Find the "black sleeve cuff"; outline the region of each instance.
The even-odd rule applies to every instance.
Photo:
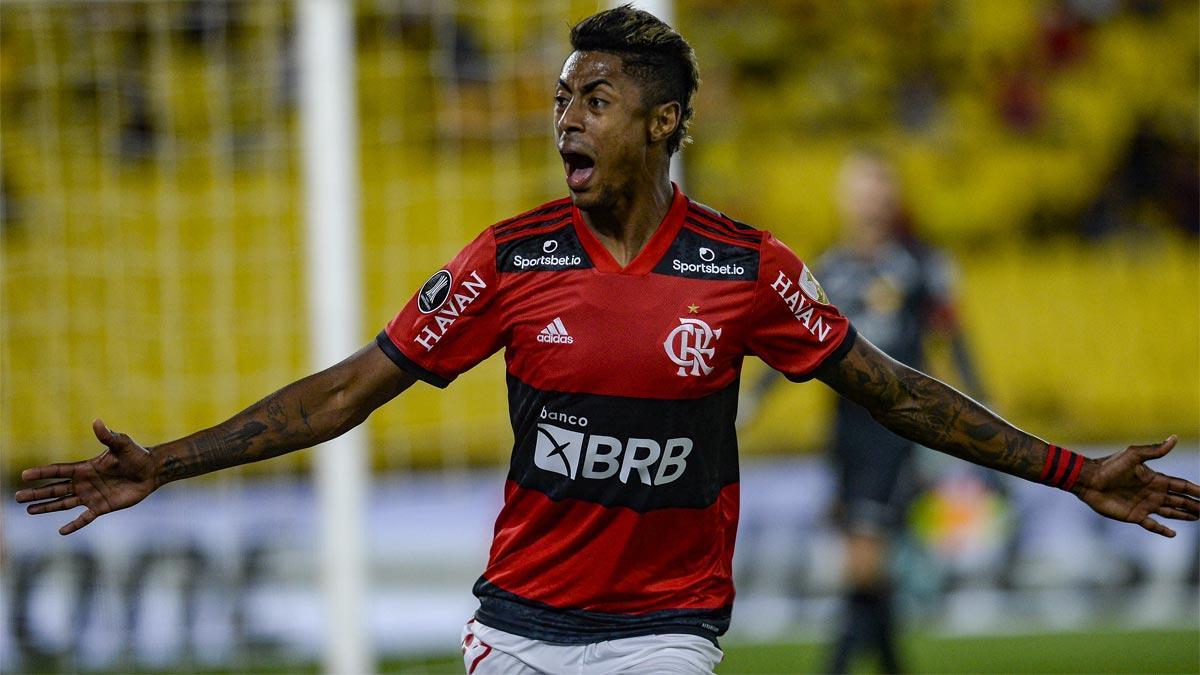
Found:
[[[419,379],[438,388],[446,388],[452,381],[435,374],[419,365],[403,354],[395,345],[385,331],[380,332],[376,338],[376,343],[387,356],[401,369]]]
[[[800,376],[786,375],[787,379],[793,382],[805,382],[811,380],[815,371],[827,364],[832,365],[836,364],[846,356],[853,346],[857,337],[857,331],[853,324],[848,324],[847,330],[840,344],[817,365],[806,373]]]

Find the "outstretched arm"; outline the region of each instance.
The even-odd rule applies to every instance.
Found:
[[[160,484],[246,463],[267,459],[322,443],[342,434],[361,423],[376,409],[404,391],[416,380],[402,371],[372,342],[345,360],[325,370],[288,385],[219,425],[152,449]]]
[[[928,447],[979,464],[1034,481],[1042,481],[1049,453],[1056,451],[1049,444],[1018,429],[973,400],[945,384],[893,360],[859,335],[848,353],[835,363],[822,365],[815,376],[842,395],[865,407],[877,421],[897,434]],[[1070,490],[1097,512],[1115,519],[1134,523],[1163,536],[1174,536],[1174,532],[1157,521],[1153,516],[1184,520],[1200,519],[1200,485],[1153,471],[1143,463],[1167,454],[1176,442],[1173,436],[1162,444],[1132,447],[1104,458],[1085,460]]]
[[[134,505],[167,482],[273,457],[315,445],[336,437],[364,421],[370,413],[411,386],[415,378],[398,368],[373,342],[340,363],[288,385],[217,426],[150,448],[143,447],[124,434],[111,432],[100,419],[93,422],[93,431],[107,450],[89,460],[30,468],[22,472],[22,480],[61,479],[47,485],[17,492],[17,502],[33,502],[26,510],[32,514],[48,513],[86,506],[86,510],[58,531],[65,536],[85,526],[101,515]]]

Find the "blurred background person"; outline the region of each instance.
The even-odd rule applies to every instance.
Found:
[[[903,205],[898,180],[891,162],[876,149],[860,149],[847,156],[838,175],[837,195],[843,223],[842,238],[817,262],[817,272],[830,297],[870,340],[895,359],[916,369],[926,369],[926,347],[935,336],[949,345],[958,380],[969,394],[982,398],[982,387],[957,315],[954,289],[955,269],[947,255],[919,240]],[[847,672],[854,655],[877,655],[882,671],[895,673],[906,670],[897,650],[893,583],[890,573],[893,541],[904,526],[906,513],[920,482],[914,463],[914,444],[879,425],[863,407],[839,397],[832,423],[829,457],[836,475],[835,519],[845,538],[843,614],[827,664],[829,672]],[[741,403],[743,424],[754,416],[764,395],[784,378],[772,370],[763,375],[749,390]]]

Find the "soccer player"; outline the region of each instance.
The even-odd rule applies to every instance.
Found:
[[[895,174],[889,162],[876,151],[859,150],[845,159],[838,180],[838,196],[843,218],[843,238],[815,264],[829,294],[859,331],[896,361],[913,368],[923,369],[925,343],[931,334],[943,335],[951,346],[953,360],[966,389],[978,395],[981,387],[961,328],[956,319],[952,269],[946,256],[916,240],[904,215]],[[837,400],[829,453],[837,480],[837,521],[845,536],[844,614],[827,667],[829,672],[847,672],[851,658],[858,653],[878,654],[882,672],[895,673],[904,671],[896,649],[891,580],[889,573],[891,541],[902,528],[914,487],[914,445],[875,422],[867,410],[845,397]],[[749,418],[767,392],[783,378],[771,369],[748,390],[738,414]]]
[[[752,353],[794,380],[817,378],[865,407],[886,426],[915,441],[974,462],[1071,491],[1096,511],[1170,537],[1156,517],[1190,520],[1200,518],[1200,486],[1152,471],[1143,462],[1169,453],[1175,438],[1090,460],[1025,434],[955,390],[887,357],[862,337],[826,298],[806,266],[777,239],[689,199],[668,179],[669,158],[684,145],[699,77],[693,50],[679,34],[650,14],[622,6],[577,23],[553,96],[553,128],[570,195],[489,227],[426,282],[376,339],[339,364],[286,386],[218,426],[148,448],[96,421],[92,426],[105,451],[91,460],[29,468],[22,479],[54,481],[16,494],[36,514],[85,507],[60,533],[69,535],[111,511],[132,506],[168,482],[309,447],[345,432],[419,380],[440,387],[503,347],[515,444],[488,563],[474,590],[481,607],[463,631],[464,662],[468,672],[710,672],[722,657],[716,640],[729,626],[733,596],[731,565],[738,510],[738,469],[734,422],[740,365]]]

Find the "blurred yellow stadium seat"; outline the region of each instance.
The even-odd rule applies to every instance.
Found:
[[[838,228],[831,187],[841,156],[858,141],[877,142],[895,151],[921,233],[957,252],[964,277],[964,315],[997,407],[1030,431],[1065,442],[1158,438],[1170,432],[1200,438],[1200,327],[1196,239],[1165,228],[1089,241],[1069,235],[1032,236],[1025,226],[1046,203],[1077,210],[1093,198],[1143,116],[1195,122],[1196,5],[1179,2],[1152,20],[1121,15],[1093,27],[1088,58],[1048,78],[1046,97],[1055,119],[1036,133],[1016,134],[995,118],[985,80],[992,63],[1018,58],[1045,3],[857,3],[844,12],[828,3],[790,2],[770,11],[702,0],[678,3],[681,27],[697,47],[704,76],[692,148],[686,151],[688,188],[701,200],[778,234],[809,260],[832,241]],[[306,351],[299,191],[282,12],[274,2],[249,2],[224,54],[186,43],[178,32],[180,3],[116,4],[104,30],[91,29],[64,7],[0,9],[3,172],[27,208],[3,233],[3,375],[0,438],[7,471],[65,452],[81,455],[92,445],[87,422],[95,415],[152,442],[212,423],[303,373]],[[431,65],[429,26],[395,26],[400,19],[361,11],[358,61],[366,301],[364,343],[396,312],[425,277],[486,225],[562,191],[549,138],[548,87],[566,47],[565,19],[551,42],[510,3],[488,3],[461,17],[494,69],[491,83],[454,80]],[[422,387],[378,413],[372,424],[379,468],[499,463],[508,455],[502,367],[498,356],[439,395]],[[772,399],[762,424],[749,431],[743,446],[752,454],[820,444],[828,405],[820,387],[800,387]],[[915,132],[896,122],[884,95],[919,57],[939,65],[945,93],[942,116]],[[130,111],[129,77],[151,89],[160,145],[138,158],[118,148]],[[127,42],[138,25],[148,31],[144,53],[130,57]],[[907,56],[897,42],[927,37],[926,53]],[[596,5],[575,1],[563,16],[582,17]],[[302,457],[275,462],[265,470],[303,466]],[[810,412],[771,416],[773,408]]]

